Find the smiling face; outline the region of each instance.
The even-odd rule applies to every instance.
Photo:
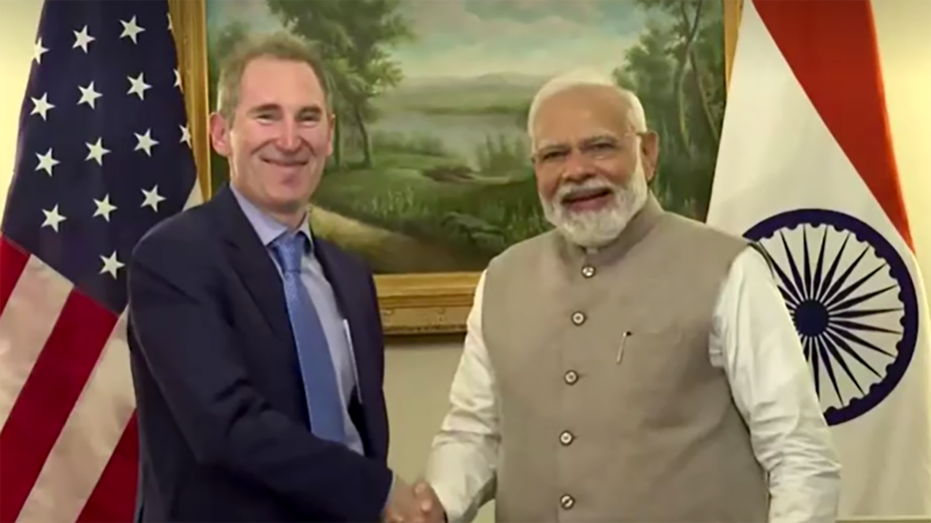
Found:
[[[586,247],[598,247],[613,241],[645,203],[649,192],[647,182],[653,177],[657,153],[656,135],[634,125],[630,117],[632,108],[628,100],[615,89],[602,86],[576,86],[552,95],[540,105],[533,123],[534,162],[538,189],[546,218],[574,243]]]
[[[288,225],[295,226],[303,219],[307,203],[318,184],[327,159],[332,152],[332,137],[333,121],[327,110],[325,91],[315,71],[308,63],[262,56],[249,61],[243,70],[238,93],[238,100],[229,119],[218,113],[211,116],[211,138],[215,149],[230,161],[230,183],[256,206]]]

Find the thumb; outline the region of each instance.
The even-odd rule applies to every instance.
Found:
[[[429,484],[424,477],[420,477],[414,482],[413,486],[414,492],[419,495],[427,493],[429,488],[430,488]]]
[[[427,511],[431,510],[433,505],[432,500],[432,496],[429,495],[429,486],[424,479],[419,479],[414,486],[414,493],[419,499],[421,510]]]

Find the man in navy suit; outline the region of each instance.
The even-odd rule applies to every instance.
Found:
[[[423,519],[414,489],[387,468],[388,426],[383,390],[384,354],[381,325],[372,274],[357,260],[311,234],[307,220],[307,202],[318,184],[327,158],[332,153],[333,119],[320,67],[309,48],[292,37],[277,35],[243,45],[229,57],[220,74],[217,114],[211,115],[210,132],[214,149],[229,160],[231,182],[206,203],[178,215],[152,230],[135,248],[129,272],[131,360],[139,418],[141,467],[137,521],[180,521],[327,521],[418,521]]]

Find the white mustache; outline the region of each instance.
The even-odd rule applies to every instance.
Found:
[[[617,186],[606,180],[594,178],[586,180],[582,182],[563,182],[558,188],[554,196],[554,200],[563,201],[568,198],[600,191],[607,190],[613,192],[617,191]]]

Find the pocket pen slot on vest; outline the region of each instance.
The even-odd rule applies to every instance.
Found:
[[[622,338],[616,354],[616,364],[620,364],[622,359],[626,343],[628,337],[632,335],[632,332],[629,331],[625,331],[622,336]]]

